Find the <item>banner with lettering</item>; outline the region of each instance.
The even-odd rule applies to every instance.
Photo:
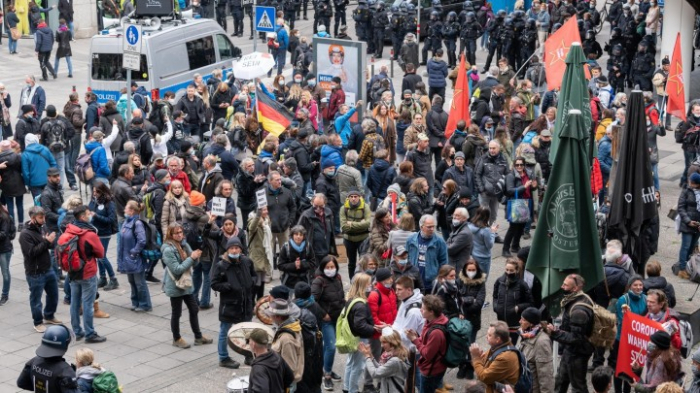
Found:
[[[632,370],[632,364],[637,363],[644,366],[646,360],[646,353],[647,345],[650,340],[650,336],[658,330],[663,330],[663,326],[658,322],[648,319],[643,316],[630,312],[626,312],[623,317],[615,376],[624,374],[632,378],[636,383],[639,379]]]

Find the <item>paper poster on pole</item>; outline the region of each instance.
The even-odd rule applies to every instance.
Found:
[[[624,374],[638,382],[639,378],[632,370],[632,363],[637,363],[642,365],[646,364],[647,346],[650,340],[650,336],[658,330],[663,330],[663,326],[657,322],[628,311],[624,313],[622,324],[615,375],[618,376]]]
[[[226,198],[218,197],[214,197],[212,200],[211,214],[215,215],[216,216],[221,217],[225,216],[226,212]]]
[[[262,188],[256,191],[256,200],[258,209],[260,209],[267,206],[267,200],[265,188]]]

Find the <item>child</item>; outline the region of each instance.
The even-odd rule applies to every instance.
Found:
[[[595,393],[605,393],[609,392],[612,384],[613,370],[608,366],[600,366],[595,368],[591,376],[591,382]]]
[[[93,393],[94,382],[95,378],[104,373],[108,373],[112,375],[107,374],[101,379],[100,384],[107,383],[115,387],[119,387],[113,373],[107,371],[94,361],[94,354],[92,350],[88,348],[81,348],[76,351],[75,359],[76,365],[76,381],[80,392],[85,393]]]

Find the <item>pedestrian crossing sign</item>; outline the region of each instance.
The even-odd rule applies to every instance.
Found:
[[[255,25],[258,32],[275,32],[274,26],[275,14],[275,7],[265,7],[257,6],[256,9]]]

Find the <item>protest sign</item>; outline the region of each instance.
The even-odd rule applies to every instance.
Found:
[[[213,197],[212,202],[211,213],[216,216],[221,217],[225,216],[226,212],[226,198],[218,197]]]
[[[265,188],[262,188],[256,191],[256,200],[258,209],[260,209],[267,206],[267,201],[266,192]]]
[[[650,336],[658,330],[663,330],[663,326],[659,323],[629,311],[624,313],[620,338],[615,376],[626,375],[631,378],[636,382],[640,379],[632,370],[632,364],[637,363],[643,366],[646,362],[646,357],[647,345],[650,340]]]

